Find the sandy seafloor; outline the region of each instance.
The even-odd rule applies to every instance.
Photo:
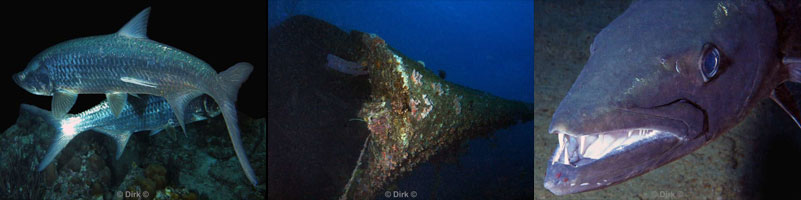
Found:
[[[695,152],[643,175],[604,189],[570,195],[556,196],[543,187],[543,179],[552,154],[557,145],[557,137],[547,133],[552,114],[575,80],[589,56],[588,49],[597,33],[628,7],[629,2],[607,1],[539,1],[535,1],[535,136],[534,199],[750,199],[782,194],[798,195],[797,188],[794,193],[790,185],[797,185],[798,170],[791,164],[787,163],[790,159],[786,155],[797,156],[801,149],[801,132],[778,106],[768,99],[764,100],[737,126]],[[799,87],[790,88],[797,92]]]

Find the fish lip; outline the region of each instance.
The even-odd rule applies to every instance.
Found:
[[[560,150],[565,151],[558,146],[549,161],[544,180],[544,186],[554,194],[559,195],[576,193],[600,189],[624,182],[635,177],[662,166],[691,152],[704,144],[708,131],[708,116],[705,110],[690,100],[686,99],[678,99],[665,104],[644,107],[615,108],[605,114],[613,117],[602,118],[594,125],[585,126],[585,122],[577,122],[574,117],[561,116],[558,122],[555,114],[548,132],[561,137],[568,136],[568,142],[571,137],[597,137],[603,134],[615,133],[619,134],[624,133],[628,134],[627,130],[637,130],[642,129],[659,131],[658,137],[645,141],[638,141],[620,151],[611,151],[600,154],[597,159],[568,159],[568,164],[564,164],[564,156],[561,162],[555,157]],[[685,109],[685,112],[677,114],[676,109]],[[597,125],[601,122],[612,124]],[[572,145],[563,140],[562,144]]]
[[[616,184],[645,173],[660,166],[661,156],[653,157],[655,158],[640,157],[641,162],[630,165],[625,165],[618,167],[617,173],[609,173],[613,176],[607,176],[603,173],[590,173],[601,169],[608,168],[609,165],[629,159],[638,157],[638,152],[651,150],[641,147],[646,147],[650,144],[662,148],[656,148],[658,155],[665,155],[668,150],[680,145],[688,139],[680,136],[672,132],[661,129],[637,128],[632,128],[585,134],[555,133],[561,137],[581,137],[598,136],[606,134],[617,134],[616,137],[622,135],[628,137],[628,131],[633,130],[650,130],[650,137],[643,137],[625,146],[620,150],[613,150],[606,153],[596,159],[582,157],[578,161],[572,162],[564,163],[564,154],[557,159],[558,152],[564,150],[561,146],[557,147],[552,158],[551,158],[544,182],[544,187],[556,195],[561,195],[575,193],[604,188]],[[562,141],[559,145],[564,145],[571,146],[567,142]],[[609,147],[614,149],[617,147]],[[575,151],[571,153],[579,153]]]
[[[24,76],[23,72],[18,72],[20,73],[14,73],[16,74],[12,75],[12,79],[16,85],[17,85],[22,88],[26,91],[33,94],[37,94],[40,92],[35,91],[33,88],[28,86],[23,82]]]

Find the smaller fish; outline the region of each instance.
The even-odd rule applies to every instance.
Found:
[[[27,104],[20,104],[21,113],[25,111],[41,117],[57,130],[54,140],[44,158],[36,170],[41,171],[46,168],[66,145],[79,134],[88,130],[93,130],[104,134],[112,138],[117,145],[116,160],[121,156],[130,137],[135,132],[151,130],[151,135],[155,135],[165,128],[180,126],[166,99],[157,96],[141,95],[137,98],[129,98],[117,118],[109,106],[109,102],[105,101],[79,114],[67,114],[64,118],[58,119],[53,116],[52,112]],[[215,116],[220,113],[219,108],[215,102],[205,95],[195,99],[189,103],[184,117],[189,122],[201,121]]]
[[[359,63],[353,62],[343,59],[331,54],[327,54],[327,61],[326,66],[337,71],[355,76],[368,74],[367,67],[360,65]]]

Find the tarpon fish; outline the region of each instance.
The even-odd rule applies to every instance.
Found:
[[[39,164],[37,169],[40,171],[46,168],[67,144],[78,135],[88,130],[93,130],[104,134],[112,138],[117,145],[116,158],[120,158],[131,135],[136,132],[145,131],[151,131],[150,135],[154,135],[166,128],[178,126],[177,120],[166,100],[162,97],[146,95],[138,95],[142,98],[133,98],[124,105],[118,116],[114,116],[109,106],[109,102],[105,101],[79,114],[68,114],[60,119],[55,118],[51,112],[28,104],[21,104],[20,109],[40,117],[56,129],[54,140],[44,158]],[[187,106],[186,118],[188,123],[207,119],[219,115],[217,104],[206,96],[202,96],[191,101]]]
[[[185,132],[183,115],[187,102],[203,94],[207,94],[216,101],[224,118],[237,156],[246,176],[253,185],[257,185],[257,180],[248,160],[240,138],[240,131],[238,127],[235,103],[240,85],[245,81],[254,68],[249,63],[241,62],[218,74],[210,65],[200,59],[173,47],[146,38],[146,29],[150,8],[146,8],[138,14],[117,32],[112,34],[79,38],[57,44],[43,51],[34,57],[23,71],[14,75],[13,79],[19,86],[36,95],[53,96],[51,109],[55,118],[61,118],[68,112],[75,102],[78,94],[105,94],[109,103],[109,107],[115,116],[120,114],[129,94],[150,94],[166,98],[179,124]]]
[[[758,102],[769,97],[780,105],[798,124],[799,114],[797,107],[783,84],[788,81],[801,82],[801,62],[797,56],[780,50],[790,37],[777,24],[777,14],[763,1],[662,1],[643,0],[634,3],[596,36],[590,48],[590,57],[573,85],[554,113],[548,132],[558,136],[558,144],[547,170],[543,186],[555,194],[560,195],[599,189],[625,181],[671,162],[696,150],[740,123]]]

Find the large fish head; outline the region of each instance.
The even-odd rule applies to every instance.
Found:
[[[598,34],[590,48],[590,57],[577,79],[554,113],[549,132],[558,136],[559,144],[554,153],[546,173],[544,186],[555,194],[560,195],[603,188],[643,174],[690,153],[740,122],[756,102],[766,97],[776,84],[771,78],[778,62],[776,50],[776,27],[771,11],[759,1],[656,1],[644,0],[636,2]]]
[[[14,74],[12,78],[16,84],[32,94],[48,96],[52,96],[53,92],[53,85],[50,78],[50,74],[48,68],[43,64],[35,59],[31,61],[25,69],[21,72]]]

